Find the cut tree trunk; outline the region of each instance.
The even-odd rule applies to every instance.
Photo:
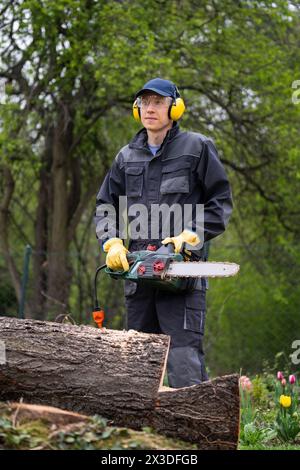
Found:
[[[0,340],[6,345],[6,363],[0,365],[0,400],[18,400],[22,398],[26,402],[60,407],[68,410],[90,414],[98,414],[107,418],[116,426],[128,426],[138,430],[148,425],[163,434],[195,443],[202,449],[236,449],[238,440],[239,418],[239,392],[237,375],[221,377],[205,383],[181,389],[170,389],[162,386],[169,345],[169,337],[162,335],[145,334],[131,330],[127,332],[93,328],[88,326],[78,326],[30,320],[22,320],[0,317]]]
[[[157,405],[150,426],[170,437],[176,437],[186,441],[197,443],[198,449],[236,449],[239,436],[239,417],[240,403],[238,379],[238,375],[234,374],[217,378],[201,384],[190,387],[179,389],[168,389],[159,391]]]
[[[179,439],[197,444],[197,448],[205,450],[211,449],[236,450],[239,436],[240,404],[238,374],[234,374],[216,378],[198,385],[179,389],[164,387],[159,390],[156,405],[153,412],[137,419],[129,415],[123,417],[119,424],[136,429],[148,426],[169,437]]]
[[[100,330],[89,326],[77,326],[31,320],[23,320],[8,318],[0,318],[0,339],[6,344],[6,364],[0,366],[0,400],[17,400],[21,397],[27,402],[55,406],[89,414],[100,413],[112,418],[127,414],[149,412],[154,408],[165,365],[169,342],[169,337],[161,335],[150,335],[134,331],[124,332],[104,329]]]

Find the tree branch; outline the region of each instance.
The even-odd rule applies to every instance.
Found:
[[[75,232],[77,227],[84,212],[91,199],[96,193],[99,184],[98,180],[95,179],[88,189],[83,195],[71,220],[69,224],[67,238],[68,236],[68,241],[71,242],[74,237]]]

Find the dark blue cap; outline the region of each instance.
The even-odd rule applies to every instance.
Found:
[[[165,80],[160,78],[156,78],[149,81],[136,93],[135,98],[136,98],[141,95],[144,91],[152,91],[159,94],[160,95],[165,96],[169,96],[175,98],[180,96],[179,92],[175,84],[168,80]]]

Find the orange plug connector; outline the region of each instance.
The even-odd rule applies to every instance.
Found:
[[[93,318],[99,329],[103,327],[103,323],[105,316],[104,310],[102,309],[98,309],[100,310],[94,310],[93,313]]]

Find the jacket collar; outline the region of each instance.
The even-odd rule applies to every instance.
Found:
[[[147,130],[143,127],[133,138],[129,143],[129,148],[143,149],[147,148],[148,150],[148,139]],[[175,137],[179,132],[180,128],[179,129],[179,125],[175,120],[171,129],[169,129],[160,148],[159,152],[166,144],[167,143],[174,139]]]

